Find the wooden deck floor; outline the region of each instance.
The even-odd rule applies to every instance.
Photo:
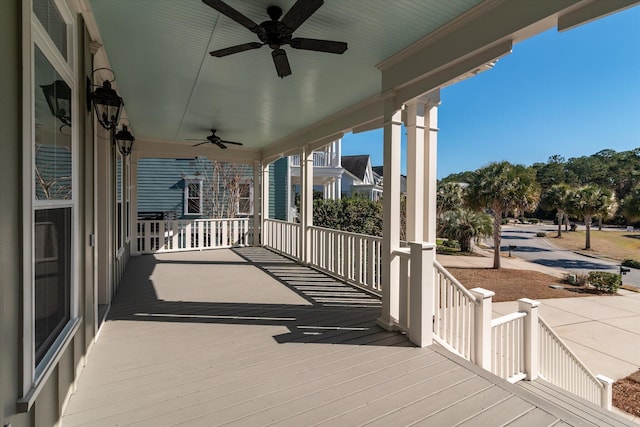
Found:
[[[373,425],[387,426],[420,425],[442,426],[553,425],[590,425],[589,422],[448,354],[436,346],[424,349],[414,348],[403,335],[384,331],[374,324],[381,311],[379,300],[314,271],[258,247],[241,249],[142,256],[131,259],[123,282],[64,414],[62,426],[206,426],[223,425],[254,426],[271,425],[302,426],[319,425],[338,426]]]

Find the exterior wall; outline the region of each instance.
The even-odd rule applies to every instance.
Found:
[[[31,322],[23,322],[23,312],[25,287],[32,287],[33,278],[25,275],[23,266],[33,263],[31,259],[24,259],[32,245],[23,232],[23,226],[30,227],[33,212],[23,204],[23,193],[31,194],[30,181],[22,176],[30,176],[30,171],[23,171],[24,157],[23,150],[24,144],[32,144],[31,133],[24,125],[23,107],[30,105],[30,99],[23,99],[23,21],[22,0],[7,0],[0,3],[0,49],[3,53],[3,59],[0,63],[0,94],[0,144],[2,151],[0,158],[0,177],[2,184],[0,210],[0,225],[4,228],[0,245],[0,424],[15,427],[46,426],[58,425],[62,410],[71,392],[73,384],[83,364],[87,350],[95,335],[93,284],[93,253],[84,237],[93,232],[93,219],[91,177],[93,171],[92,130],[85,128],[87,114],[77,113],[79,130],[77,191],[78,199],[74,214],[79,220],[73,245],[77,247],[78,263],[75,292],[79,324],[65,346],[59,350],[55,363],[41,382],[31,389],[36,391],[27,402],[22,390],[30,388],[24,379],[25,366],[23,331],[32,327]],[[81,19],[78,25],[79,50],[78,55],[80,72],[76,89],[83,96],[85,69],[91,69],[90,58]],[[83,142],[85,136],[89,136],[87,148]]]
[[[3,59],[0,63],[0,94],[0,144],[2,151],[0,158],[0,178],[2,182],[0,189],[0,225],[4,231],[0,243],[0,423],[5,424],[12,420],[24,425],[28,420],[27,415],[15,416],[15,405],[21,386],[20,373],[20,362],[22,355],[20,348],[20,332],[21,328],[20,307],[20,289],[22,281],[22,208],[21,149],[22,145],[21,92],[22,88],[20,35],[21,27],[21,0],[7,0],[0,5],[0,49],[3,53]]]
[[[137,196],[138,214],[142,215],[146,213],[169,213],[170,217],[175,213],[175,219],[209,217],[225,217],[234,216],[236,212],[230,212],[226,207],[230,193],[225,187],[225,174],[239,175],[242,181],[253,182],[253,170],[251,165],[234,164],[229,167],[227,163],[220,163],[216,166],[213,162],[205,158],[188,159],[144,158],[138,160],[137,183]],[[203,179],[202,196],[203,211],[201,215],[184,215],[184,201],[185,179]],[[213,207],[214,200],[223,207],[219,208]]]
[[[288,193],[290,190],[288,172],[288,158],[283,158],[273,163],[273,170],[269,177],[273,176],[274,191],[270,192],[270,197],[272,197],[272,203],[269,203],[273,210],[273,214],[268,217],[286,221],[288,218]]]

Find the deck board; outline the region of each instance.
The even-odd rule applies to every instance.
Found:
[[[242,249],[139,256],[131,260],[107,318],[62,418],[62,426],[162,426],[269,425],[292,426],[321,425],[335,426],[370,425],[451,425],[460,422],[478,426],[475,420],[502,420],[507,423],[575,421],[570,414],[520,395],[527,393],[437,348],[416,349],[402,334],[382,330],[376,324],[381,305],[379,299],[259,247]]]

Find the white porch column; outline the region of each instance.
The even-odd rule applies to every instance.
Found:
[[[399,248],[400,234],[400,187],[401,165],[401,111],[395,108],[395,97],[393,93],[384,100],[384,154],[383,159],[384,171],[383,216],[382,267],[382,313],[378,321],[378,325],[388,330],[394,329],[394,323],[399,317],[399,280],[400,260],[393,252]]]
[[[301,200],[300,198],[301,216],[300,238],[301,246],[301,261],[305,263],[309,262],[311,254],[311,247],[309,237],[310,234],[308,228],[313,225],[313,151],[306,147],[304,147],[301,154]]]
[[[130,157],[130,178],[131,182],[128,183],[130,194],[129,216],[130,222],[129,226],[130,228],[130,236],[131,240],[130,245],[130,250],[132,255],[139,255],[138,246],[138,221],[137,217],[138,205],[138,190],[137,186],[138,176],[138,157],[136,154],[132,153]]]
[[[438,115],[438,107],[440,104],[440,93],[439,89],[426,95],[425,112],[425,120],[424,162],[424,184],[423,189],[425,196],[423,199],[424,206],[423,211],[425,222],[423,229],[423,241],[434,243],[436,242],[436,216],[437,182],[437,153]]]
[[[260,227],[259,225],[260,233],[260,244],[264,246],[268,243],[267,229],[264,226],[264,221],[268,218],[269,212],[269,164],[264,164],[263,162],[262,166],[261,193],[261,198],[259,215]]]
[[[425,139],[425,108],[424,101],[417,99],[409,101],[406,105],[407,156],[407,183],[406,206],[406,240],[415,242],[422,241],[424,237],[423,228],[423,224],[425,219],[424,210],[426,203],[423,202],[424,194],[424,186],[426,181],[424,160],[425,158],[425,149],[424,145]]]
[[[262,232],[262,218],[261,212],[262,208],[261,199],[263,192],[262,172],[261,163],[260,161],[254,161],[253,166],[253,228],[252,245],[256,246],[260,244],[260,241],[258,237]]]
[[[530,381],[537,379],[539,374],[539,354],[540,350],[539,341],[538,309],[540,305],[540,302],[526,298],[518,299],[519,311],[528,313],[524,320],[524,359],[526,379]]]

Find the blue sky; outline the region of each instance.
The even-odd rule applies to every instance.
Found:
[[[442,178],[452,173],[476,169],[494,161],[504,160],[527,165],[537,162],[545,162],[551,156],[557,154],[567,158],[593,154],[603,149],[622,151],[640,147],[640,6],[626,10],[563,33],[553,29],[515,45],[511,54],[501,59],[493,69],[441,91],[442,104],[439,109],[438,178]],[[373,165],[382,164],[382,129],[355,135],[349,134],[343,138],[343,155],[371,154]],[[403,174],[405,170],[404,154],[405,137],[403,131]]]

